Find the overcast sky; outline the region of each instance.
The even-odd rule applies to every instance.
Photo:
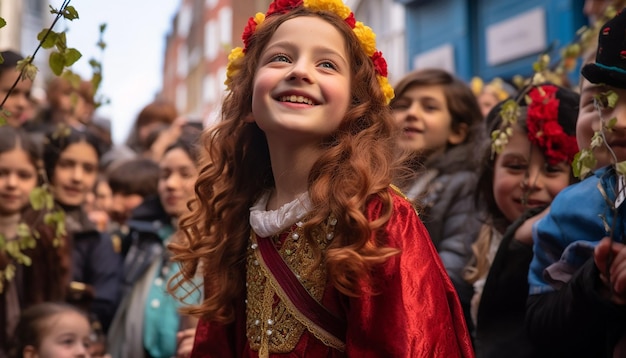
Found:
[[[61,31],[66,25],[68,29],[67,38],[68,46],[76,48],[84,55],[73,69],[85,77],[91,78],[91,69],[88,64],[89,58],[96,58],[103,63],[103,81],[100,92],[112,100],[110,104],[102,107],[99,111],[99,115],[111,118],[113,136],[115,143],[124,143],[130,127],[141,108],[153,100],[155,95],[160,90],[162,79],[162,68],[165,45],[165,36],[169,32],[174,14],[180,6],[180,0],[72,0],[70,4],[78,11],[80,19],[58,25],[57,31]],[[107,27],[103,37],[108,46],[102,54],[96,44],[99,34],[99,25],[106,22]],[[61,6],[62,0],[51,0],[51,5]]]

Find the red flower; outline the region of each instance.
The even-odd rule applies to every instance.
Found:
[[[556,97],[557,87],[552,85],[546,85],[534,88],[527,94],[531,99],[527,109],[527,118],[526,123],[528,131],[528,137],[531,143],[538,146],[541,149],[550,165],[555,165],[564,161],[571,163],[575,155],[579,151],[575,137],[564,132],[562,127],[558,122],[558,110],[560,101]]]
[[[386,61],[383,57],[381,52],[380,51],[376,51],[371,57],[375,67],[376,72],[382,76],[387,78],[388,70]]]
[[[288,12],[294,9],[303,4],[303,0],[274,0],[270,5],[268,10],[265,16],[269,16],[275,13],[283,14]]]
[[[356,24],[356,20],[354,16],[353,12],[350,12],[349,16],[344,20],[352,29],[354,29]]]
[[[254,17],[250,17],[242,35],[242,39],[244,44],[244,53],[248,46],[248,45],[250,38],[255,31],[257,26],[256,22]]]

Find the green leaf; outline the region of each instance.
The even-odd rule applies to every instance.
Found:
[[[71,21],[79,18],[79,15],[75,8],[72,6],[67,6],[65,9],[63,16],[66,19]]]
[[[82,57],[82,54],[77,50],[73,48],[69,48],[64,52],[64,57],[65,61],[64,62],[66,67],[72,66],[76,61]]]
[[[614,118],[609,119],[606,123],[605,127],[608,132],[612,131],[615,126],[617,122],[617,118],[616,117],[612,117]]]
[[[34,65],[30,56],[29,56],[24,59],[17,62],[17,70],[21,72],[22,80],[27,79],[31,79],[29,80],[34,81],[36,77],[38,70],[37,66]]]
[[[41,42],[42,48],[47,49],[54,47],[57,41],[59,35],[55,32],[51,30],[44,29],[37,35],[37,39]],[[45,40],[44,40],[44,36],[45,36]]]
[[[50,56],[49,61],[49,65],[54,74],[58,76],[63,72],[64,64],[64,58],[62,54],[58,52],[52,52]]]
[[[66,36],[65,32],[61,32],[56,35],[58,35],[56,39],[55,44],[56,48],[61,52],[65,51],[67,48],[67,43]]]
[[[623,162],[616,163],[615,167],[617,172],[622,175],[626,175],[626,161],[621,161]]]
[[[596,167],[597,161],[595,157],[590,149],[583,149],[578,153],[576,154],[572,162],[572,167],[573,175],[579,179],[583,179]]]
[[[32,207],[36,210],[48,209],[49,210],[54,207],[54,199],[52,193],[48,190],[47,186],[39,186],[34,188],[31,192],[29,198]]]
[[[0,28],[4,27],[5,25],[6,27],[6,22],[4,18],[0,17]]]
[[[619,97],[616,92],[615,92],[611,90],[606,93],[607,100],[607,104],[609,108],[614,108],[616,105]]]

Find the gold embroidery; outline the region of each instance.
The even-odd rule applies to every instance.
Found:
[[[305,325],[307,321],[302,319],[301,315],[287,300],[283,301],[268,273],[262,264],[260,255],[257,248],[257,236],[251,231],[247,256],[247,335],[251,349],[258,351],[260,357],[267,356],[271,353],[287,353],[292,351],[300,339],[305,329],[309,329],[315,336],[329,346],[342,350],[344,343],[332,338],[328,338],[326,333],[309,324]],[[307,290],[311,296],[319,302],[322,298],[326,284],[327,272],[323,262],[314,267],[315,263],[313,247],[302,235],[302,223],[298,222],[288,234],[285,239],[279,242],[277,235],[273,239],[278,248],[279,253],[288,266]],[[336,223],[336,219],[330,218],[326,228],[319,227],[314,230],[314,243],[324,252],[329,241],[333,238],[332,229],[327,230]]]

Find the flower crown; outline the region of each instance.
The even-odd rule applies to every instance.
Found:
[[[375,35],[371,28],[365,25],[361,22],[355,20],[354,15],[348,6],[344,5],[342,0],[274,0],[270,5],[266,14],[258,13],[249,19],[242,36],[244,47],[238,47],[233,49],[229,55],[227,69],[225,84],[229,90],[234,75],[240,70],[241,62],[248,48],[250,39],[256,28],[264,22],[266,17],[276,14],[284,14],[301,6],[314,11],[327,11],[335,13],[345,21],[352,29],[359,40],[361,47],[373,62],[377,76],[377,79],[385,97],[387,104],[394,98],[394,92],[387,78],[387,64],[380,51],[376,50]]]
[[[558,89],[555,85],[533,86],[524,96],[527,106],[526,126],[528,131],[528,138],[531,143],[539,147],[550,165],[555,165],[564,161],[570,164],[579,150],[575,136],[566,134],[558,121],[558,112],[560,101],[556,96]],[[519,104],[513,100],[505,102],[500,113],[502,120],[500,128],[492,132],[492,154],[500,153],[508,143],[509,138],[513,132],[513,126],[517,123],[517,119],[520,115]]]

